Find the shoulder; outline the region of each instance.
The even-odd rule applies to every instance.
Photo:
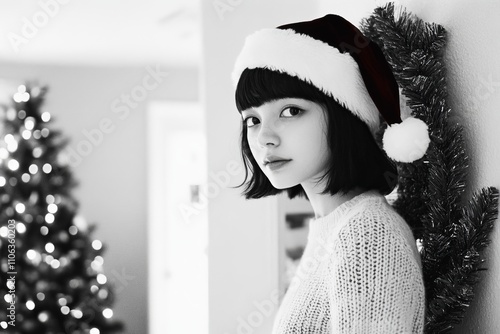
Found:
[[[366,197],[351,208],[350,213],[336,237],[334,256],[330,257],[328,276],[331,305],[332,322],[339,327],[347,322],[357,326],[363,326],[374,333],[410,333],[415,322],[422,323],[425,305],[425,289],[416,244],[409,227],[404,220],[387,202],[383,195]]]
[[[360,201],[355,206],[351,208],[351,213],[339,233],[348,233],[353,230],[370,232],[371,231],[377,231],[384,232],[384,234],[401,234],[402,237],[406,237],[407,232],[412,233],[410,227],[403,218],[387,201],[383,195],[374,192]]]
[[[388,252],[394,252],[402,254],[412,260],[420,266],[420,257],[416,247],[416,242],[410,228],[406,222],[387,201],[384,196],[377,193],[373,193],[357,203],[357,205],[351,208],[351,215],[339,231],[337,239],[339,250],[354,252],[359,256],[366,252],[363,256],[368,257],[386,256]]]

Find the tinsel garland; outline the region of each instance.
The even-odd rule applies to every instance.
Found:
[[[373,14],[361,22],[362,31],[381,47],[392,67],[396,78],[413,116],[421,119],[428,124],[431,143],[425,157],[410,164],[398,163],[398,183],[397,198],[393,205],[411,226],[421,246],[421,254],[426,292],[426,310],[425,333],[448,333],[462,321],[465,312],[474,297],[473,288],[479,280],[479,272],[484,261],[481,255],[489,242],[489,236],[498,213],[498,188],[488,187],[475,193],[468,202],[464,197],[469,160],[464,145],[463,127],[450,119],[450,109],[447,102],[447,88],[443,52],[446,42],[446,30],[440,25],[426,22],[402,9],[395,17],[393,2],[377,8]]]

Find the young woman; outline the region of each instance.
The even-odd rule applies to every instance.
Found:
[[[236,61],[233,77],[236,88],[236,105],[242,117],[242,155],[246,170],[244,194],[246,198],[260,198],[286,191],[289,197],[305,196],[311,203],[315,216],[309,227],[308,241],[295,276],[284,297],[274,321],[273,334],[306,333],[423,333],[425,298],[420,258],[412,232],[404,220],[387,202],[384,196],[394,190],[397,170],[393,161],[409,162],[422,158],[429,142],[426,123],[411,117],[401,122],[398,87],[390,68],[379,48],[350,23],[335,14],[314,20],[283,25],[275,29],[263,29],[249,36]],[[380,148],[375,139],[379,133],[381,117],[389,126],[383,135],[384,149]]]

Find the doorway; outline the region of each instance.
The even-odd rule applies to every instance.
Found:
[[[148,325],[150,334],[208,333],[208,223],[206,207],[201,201],[200,192],[206,181],[206,139],[201,104],[189,102],[153,102],[148,107],[148,240]]]

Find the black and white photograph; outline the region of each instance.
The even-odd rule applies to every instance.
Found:
[[[500,163],[500,0],[301,0],[3,0],[0,5],[0,333],[11,334],[500,334],[500,243],[499,215]]]

